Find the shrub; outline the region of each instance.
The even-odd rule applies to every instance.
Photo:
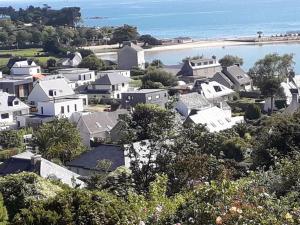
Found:
[[[245,113],[245,117],[250,120],[252,120],[259,119],[261,116],[261,111],[260,107],[254,104],[249,104]]]

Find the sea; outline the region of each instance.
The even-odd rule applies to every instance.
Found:
[[[77,6],[81,7],[83,22],[86,25],[95,27],[110,26],[119,26],[125,24],[137,26],[140,34],[151,34],[159,38],[170,38],[182,36],[187,36],[196,39],[210,39],[229,38],[255,36],[259,30],[266,35],[284,34],[290,31],[300,31],[300,1],[298,0],[43,0],[31,0],[26,1],[22,0],[0,0],[0,7],[11,5],[16,8],[25,7],[29,5],[42,6],[46,4],[54,8],[59,8],[67,6]],[[300,44],[279,44],[277,45],[251,46],[236,46],[212,48],[191,49],[150,53],[146,55],[147,60],[159,58],[167,64],[175,64],[186,56],[201,55],[209,56],[214,55],[221,57],[226,54],[234,54],[244,58],[246,68],[251,67],[256,60],[269,53],[291,53],[295,54],[296,67],[296,72],[300,73]]]

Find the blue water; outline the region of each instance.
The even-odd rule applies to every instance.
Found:
[[[299,15],[300,7],[300,0],[43,0],[45,1],[35,0],[28,1],[20,0],[0,0],[0,6],[11,5],[18,7],[26,7],[28,4],[39,5],[46,3],[55,8],[59,8],[65,6],[81,6],[85,24],[92,26],[96,26],[113,25],[114,26],[126,24],[134,25],[139,28],[140,33],[149,33],[161,38],[163,37],[190,36],[194,38],[213,38],[243,36],[255,35],[260,30],[267,34],[277,34],[292,30],[300,30],[300,19]],[[85,19],[94,16],[108,17],[105,19],[99,20]]]
[[[296,31],[300,30],[300,0],[43,0],[33,0],[29,1],[19,0],[0,0],[0,6],[26,7],[30,4],[37,6],[41,6],[46,3],[54,8],[60,8],[66,6],[77,6],[81,7],[85,25],[94,26],[116,26],[128,24],[137,26],[141,34],[149,33],[160,38],[164,38],[182,36],[189,36],[195,38],[216,38],[225,37],[248,36],[256,35],[257,31],[262,31],[266,34],[279,34],[288,31]],[[175,64],[179,62],[187,56],[201,55],[210,56],[215,55],[221,57],[227,54],[237,55],[244,58],[245,63],[244,68],[249,69],[253,65],[255,61],[262,57],[266,54],[275,52],[280,54],[287,53],[294,53],[296,65],[296,72],[300,73],[300,44],[281,44],[279,45],[249,46],[234,46],[223,48],[219,47],[211,48],[201,48],[151,53],[146,54],[147,61],[159,58],[166,64]],[[105,19],[98,20],[86,19],[94,16],[105,17]]]

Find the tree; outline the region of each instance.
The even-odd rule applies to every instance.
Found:
[[[163,68],[164,66],[163,62],[161,60],[157,59],[153,60],[150,64],[151,67],[159,68]]]
[[[61,47],[57,39],[55,38],[50,38],[46,40],[43,45],[43,49],[46,53],[47,52],[55,54],[60,54],[61,52]]]
[[[148,34],[146,35],[142,35],[139,37],[139,41],[140,41],[144,42],[144,46],[150,45],[152,46],[157,45],[161,45],[162,43],[161,41],[152,36]]]
[[[4,205],[2,194],[0,194],[0,225],[6,225],[8,220],[8,217],[6,207]]]
[[[255,104],[250,104],[250,106],[249,104],[245,113],[245,117],[250,120],[252,120],[259,119],[261,116],[261,111],[260,107]]]
[[[227,67],[232,66],[236,64],[241,65],[243,65],[243,59],[237,56],[230,55],[226,55],[221,59],[219,60],[219,64],[220,63],[222,67]]]
[[[95,55],[90,55],[86,57],[85,57],[78,66],[80,68],[89,68],[91,70],[95,70],[97,71],[105,69],[105,65],[104,62]]]
[[[39,151],[42,155],[44,157],[48,159],[59,159],[63,164],[71,160],[76,156],[80,154],[85,150],[81,141],[80,135],[75,125],[70,122],[65,117],[61,119],[55,119],[53,122],[44,124],[34,133],[33,142],[33,146],[37,146]]]
[[[294,62],[293,59],[293,55],[291,54],[285,54],[281,56],[277,54],[269,54],[264,57],[264,58],[257,61],[254,66],[249,71],[249,75],[253,78],[254,84],[261,88],[261,86],[264,80],[264,79],[271,78],[276,78],[280,81],[284,81],[285,79],[289,77],[290,73],[293,69]]]
[[[165,87],[169,87],[176,86],[177,84],[178,79],[173,75],[172,74],[160,69],[150,69],[152,70],[148,70],[147,74],[142,78],[143,88],[153,88],[150,84],[149,86],[149,82],[155,82],[159,83]]]
[[[261,38],[263,33],[262,31],[258,31],[257,34],[258,34],[258,38]]]
[[[31,41],[36,44],[40,44],[42,41],[42,33],[39,31],[37,30],[32,32],[32,37]]]
[[[260,88],[262,95],[264,95],[266,97],[270,97],[271,99],[271,114],[273,113],[274,105],[274,99],[275,95],[280,93],[281,89],[281,85],[279,80],[276,78],[266,78],[262,83]]]
[[[136,27],[130,26],[125,24],[124,26],[116,28],[113,33],[112,36],[111,42],[114,43],[119,43],[120,46],[124,41],[130,41],[137,40],[139,35],[139,34]]]
[[[5,44],[7,43],[8,39],[8,33],[6,32],[0,32],[0,43],[4,45]]]
[[[56,67],[56,65],[57,61],[53,58],[51,58],[47,60],[47,68]]]
[[[25,42],[30,42],[31,40],[32,35],[26,31],[25,30],[21,30],[17,32],[16,36],[16,40],[19,45],[24,45],[27,43]]]

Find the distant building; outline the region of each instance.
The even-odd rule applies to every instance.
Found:
[[[83,111],[83,107],[87,104],[87,96],[83,95],[76,95],[72,89],[68,84],[64,78],[56,78],[58,79],[41,80],[36,82],[34,86],[32,91],[28,97],[28,102],[32,105],[37,106],[37,115],[50,116],[56,116],[65,117],[69,118],[74,112],[78,112]]]
[[[122,75],[118,73],[114,74],[112,73],[108,73],[101,76],[95,80],[92,84],[88,85],[87,89],[87,93],[91,98],[95,98],[99,99],[103,98],[110,99],[121,99],[121,94],[128,91],[129,89],[129,83],[131,79]]]
[[[133,67],[137,67],[141,69],[145,69],[145,61],[144,50],[140,47],[139,46],[134,44],[131,42],[124,42],[123,44],[123,48],[121,48],[118,52],[118,69],[123,70],[129,70],[133,68]]]
[[[244,122],[244,116],[232,117],[229,115],[222,109],[218,107],[214,106],[214,107],[209,108],[198,111],[196,112],[198,113],[189,116],[185,122],[185,124],[200,124],[205,125],[209,132],[217,132],[228,129],[232,128],[233,126]]]
[[[0,130],[15,129],[19,127],[20,127],[17,122],[17,118],[18,116],[25,115],[29,113],[29,106],[28,106],[16,97],[4,92],[0,92]]]
[[[130,91],[123,93],[122,94],[122,106],[123,108],[134,107],[138,104],[142,103],[145,104],[154,104],[158,105],[162,107],[165,107],[165,105],[168,101],[168,94],[167,90],[161,89],[139,89],[141,90]]]
[[[78,52],[74,52],[76,53],[69,53],[67,58],[60,59],[57,63],[57,66],[68,67],[76,67],[81,63],[82,59],[82,57],[80,53]]]
[[[77,185],[82,188],[85,187],[85,183],[77,178],[81,176],[65,168],[47,160],[43,158],[39,155],[35,155],[30,152],[23,152],[23,153],[13,156],[0,165],[0,175],[2,176],[24,172],[33,172],[46,179],[51,179],[58,180],[67,185],[73,188],[73,185]]]
[[[222,68],[218,61],[215,57],[209,58],[201,58],[203,57],[196,59],[186,59],[181,69],[178,74],[180,77],[180,79],[188,83],[193,82],[197,79],[202,78],[212,78],[217,72],[221,72]]]
[[[252,88],[252,81],[250,77],[247,74],[240,66],[236,65],[228,67],[223,67],[221,72],[216,73],[213,78],[213,80],[229,88],[231,88],[235,90],[236,91],[250,91]]]
[[[130,70],[108,70],[104,71],[99,71],[96,76],[96,78],[99,78],[105,75],[117,75],[117,76],[121,75],[125,77],[130,78],[131,74],[130,76]]]
[[[67,163],[67,167],[72,171],[83,176],[89,176],[94,174],[103,172],[98,166],[99,162],[106,160],[110,161],[112,163],[110,169],[109,167],[109,171],[113,171],[119,167],[124,166],[125,164],[125,156],[124,152],[123,147],[116,145],[108,145],[104,144],[85,152],[78,156],[73,160],[71,162]]]
[[[62,75],[64,77],[73,83],[74,83],[75,88],[79,86],[86,85],[91,83],[95,81],[95,71],[92,71],[87,68],[64,68],[66,69],[61,69],[57,70],[57,73]]]
[[[178,38],[174,38],[174,42],[180,44],[190,43],[193,42],[193,39],[189,37],[176,37]]]
[[[29,60],[23,60],[25,61],[21,61],[15,62],[11,68],[11,75],[17,76],[18,75],[25,75],[36,76],[41,74],[42,73],[41,68],[40,66],[36,65],[37,64],[33,61]]]

